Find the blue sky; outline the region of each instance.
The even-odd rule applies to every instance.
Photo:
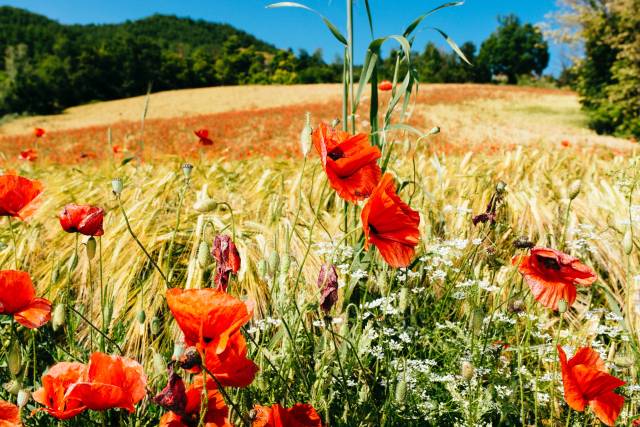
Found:
[[[306,49],[311,51],[322,47],[326,60],[332,60],[341,49],[318,18],[304,11],[296,9],[264,9],[272,1],[254,0],[8,0],[0,0],[0,4],[21,7],[44,15],[63,23],[111,23],[145,17],[155,13],[172,14],[217,22],[229,23],[281,48]],[[431,17],[423,26],[434,26],[443,30],[459,43],[471,40],[478,45],[497,27],[497,15],[514,13],[525,21],[535,23],[542,22],[547,14],[555,9],[555,0],[467,0],[463,6],[446,9]],[[371,0],[376,36],[400,33],[414,18],[448,0]],[[318,10],[342,29],[345,24],[345,0],[303,0],[302,2]],[[356,8],[355,20],[356,30],[356,60],[360,61],[370,38],[367,23],[363,0],[355,0]],[[420,50],[430,40],[444,46],[438,35],[428,30],[418,32],[415,47]],[[551,62],[546,72],[557,74],[561,68],[563,58],[559,47],[551,46]]]

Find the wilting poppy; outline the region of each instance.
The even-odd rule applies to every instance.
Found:
[[[19,408],[15,405],[0,399],[0,427],[18,427],[22,426],[20,417]]]
[[[224,385],[243,387],[251,383],[257,371],[257,366],[250,360],[246,358],[247,349],[245,340],[240,328],[249,321],[253,313],[245,303],[223,291],[209,288],[188,290],[174,288],[167,291],[166,297],[168,306],[184,335],[186,345],[197,347],[208,370]]]
[[[160,422],[160,427],[188,427],[197,425],[200,418],[200,414],[203,392],[203,380],[201,375],[197,375],[194,379],[193,383],[186,388],[185,395],[184,406],[168,412],[161,417]],[[211,378],[207,378],[206,388],[207,398],[207,408],[204,417],[204,425],[207,427],[232,427],[228,419],[228,409],[221,394],[217,388],[215,383]]]
[[[364,232],[366,249],[372,244],[377,247],[385,261],[392,267],[406,267],[410,263],[419,240],[419,228],[420,218],[419,214],[400,199],[396,192],[393,177],[387,173],[383,177],[375,190],[367,201],[362,211],[361,216]]]
[[[589,286],[597,280],[595,272],[576,258],[564,253],[550,248],[534,247],[529,255],[515,256],[512,262],[519,265],[518,269],[529,286],[535,299],[546,307],[557,310],[559,300],[564,299],[569,307],[574,303],[577,295],[576,285]]]
[[[228,235],[219,235],[215,237],[212,250],[212,255],[217,263],[216,269],[215,282],[219,289],[226,291],[229,279],[231,273],[235,274],[239,271],[241,262],[238,251],[234,243]]]
[[[113,408],[122,408],[134,412],[134,405],[144,398],[146,394],[146,377],[142,366],[136,361],[119,356],[112,356],[95,351],[90,357],[89,363],[81,378],[75,383],[70,386],[65,395],[69,399],[76,399],[89,409],[100,411]]]
[[[30,180],[26,178],[15,175],[2,175],[0,178],[0,216],[9,216],[24,219],[33,213],[37,206],[36,199],[42,193],[43,188],[40,182]]]
[[[36,138],[39,138],[45,135],[45,130],[42,128],[36,127],[34,130],[34,134]]]
[[[562,347],[557,346],[561,365],[565,400],[572,409],[582,412],[588,404],[597,417],[606,425],[613,426],[624,404],[624,398],[613,392],[616,388],[621,387],[625,382],[607,373],[604,363],[596,351],[588,347],[579,348],[573,357],[567,361],[567,357]]]
[[[29,161],[34,161],[37,159],[38,155],[37,156],[37,151],[33,149],[27,149],[22,151],[21,151],[18,157],[20,160]]]
[[[378,85],[378,89],[381,91],[388,91],[392,90],[393,86],[391,82],[388,80],[382,80]]]
[[[257,405],[254,408],[256,414],[251,427],[322,427],[321,419],[316,410],[310,404],[304,404],[298,403],[289,408],[285,408],[278,404],[275,404],[270,407],[266,407]]]
[[[84,374],[86,369],[86,365],[76,362],[60,362],[50,368],[42,377],[42,387],[33,393],[34,400],[44,406],[43,411],[58,419],[68,419],[73,417],[84,411],[86,407],[79,399],[70,397],[67,394],[69,387],[77,382]]]
[[[35,296],[35,290],[29,274],[25,272],[12,270],[2,270],[0,273],[0,314],[5,314],[12,315],[17,322],[26,327],[33,329],[41,326],[48,322],[51,318],[51,305],[50,301]]]
[[[312,132],[312,141],[321,158],[322,164],[331,186],[342,199],[352,202],[365,199],[371,194],[379,180],[382,171],[376,161],[381,157],[380,149],[369,144],[367,135],[359,134],[352,136],[345,132],[337,130],[323,123]]]
[[[338,297],[338,278],[335,265],[331,264],[322,264],[317,281],[317,286],[321,289],[320,305],[323,311],[327,312],[330,311],[333,306],[337,301]]]
[[[104,210],[98,207],[87,205],[68,204],[63,210],[59,216],[59,220],[62,227],[66,232],[71,233],[75,232],[90,236],[100,236],[104,234],[103,226]]]
[[[172,363],[169,368],[169,376],[167,385],[163,389],[162,391],[152,398],[153,402],[170,411],[180,414],[184,413],[187,403],[186,387],[182,378],[178,374],[174,372],[173,365]]]
[[[208,146],[213,145],[213,141],[209,138],[209,133],[208,129],[204,128],[194,131],[194,133],[199,139],[199,143],[203,146]]]

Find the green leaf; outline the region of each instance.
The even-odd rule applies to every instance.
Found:
[[[445,33],[439,29],[437,28],[431,28],[441,34],[444,39],[445,37],[445,40],[459,57],[463,60],[469,65],[472,65],[468,60],[464,54],[460,49],[456,43]]]
[[[450,2],[437,7],[424,14],[420,16],[409,25],[405,30],[403,34],[404,37],[408,37],[417,27],[425,18],[442,9],[450,7],[460,6],[464,4],[464,1],[457,1],[455,2]]]
[[[393,124],[388,127],[388,130],[401,130],[416,134],[419,138],[423,138],[427,135],[425,133],[412,126],[402,123],[396,123],[398,124]]]
[[[369,3],[369,0],[365,0],[365,7],[368,19],[369,26],[370,28],[371,36],[373,39],[374,35],[373,24],[371,11]]]
[[[121,163],[121,166],[123,166],[127,164],[133,160],[135,158],[133,157],[128,157],[124,159],[123,159]]]
[[[367,53],[361,74],[355,99],[354,104],[352,107],[352,112],[354,115],[359,104],[362,93],[364,88],[370,79],[376,65],[378,59],[378,55],[367,50]]]
[[[295,2],[279,2],[265,6],[269,9],[274,8],[282,8],[287,7],[303,9],[313,13],[319,16],[337,40],[344,45],[347,46],[347,41],[345,37],[340,32],[336,26],[320,13],[314,9],[302,4]]]

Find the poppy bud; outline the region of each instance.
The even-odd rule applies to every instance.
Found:
[[[68,263],[68,267],[69,271],[73,271],[76,267],[78,263],[78,256],[76,252],[75,251],[69,259]]]
[[[55,332],[64,324],[66,315],[65,305],[61,303],[56,305],[53,311],[52,320],[52,327]]]
[[[570,200],[573,200],[577,197],[581,190],[581,180],[575,180],[569,185],[568,190],[568,196]]]
[[[210,250],[209,245],[204,241],[202,241],[199,246],[197,256],[198,265],[199,265],[201,269],[206,269],[208,265],[209,265],[211,261]]]
[[[404,373],[396,385],[395,392],[395,399],[396,403],[401,405],[405,403],[406,390],[407,388],[406,373]]]
[[[623,240],[623,248],[626,255],[630,255],[633,249],[633,239],[632,228],[629,226],[626,231]]]
[[[473,378],[475,371],[475,369],[472,363],[468,361],[462,361],[461,366],[461,375],[465,380],[469,381]]]
[[[8,392],[13,395],[17,395],[20,391],[22,387],[19,381],[15,379],[3,384],[3,388]]]
[[[336,268],[333,264],[322,264],[317,281],[317,286],[321,289],[320,304],[321,307],[324,312],[329,312],[338,299],[338,278]]]
[[[91,260],[95,257],[96,249],[96,241],[95,239],[92,235],[87,241],[85,244],[86,253],[89,260]]]
[[[274,251],[275,252],[272,252],[269,258],[268,264],[269,270],[270,273],[275,276],[276,272],[277,273],[280,262],[280,258],[278,253]]]
[[[558,302],[558,311],[561,315],[562,314],[566,312],[568,308],[567,301],[564,299],[560,299]]]
[[[341,122],[340,119],[336,118],[334,118],[331,122],[331,126],[332,128],[336,128],[340,123]]]
[[[495,191],[497,194],[501,194],[505,192],[507,184],[506,183],[502,181],[498,181],[497,185],[496,183]]]
[[[161,323],[160,319],[156,316],[155,315],[152,319],[151,324],[151,331],[153,335],[157,335],[160,333],[161,329]]]
[[[144,324],[144,323],[146,319],[146,315],[145,311],[141,309],[142,310],[139,310],[136,316],[136,319],[139,324]]]
[[[193,165],[188,163],[186,163],[182,165],[182,172],[184,176],[186,179],[190,179],[193,168]]]
[[[310,113],[307,112],[306,115],[305,124],[301,132],[300,137],[300,145],[303,156],[306,157],[310,150],[311,144],[312,128],[310,124]]]
[[[23,408],[28,402],[30,400],[31,394],[29,391],[30,390],[22,389],[18,391],[17,400],[17,405],[19,408]]]
[[[111,180],[113,195],[118,196],[122,193],[123,189],[123,183],[122,179],[118,178],[115,178]]]
[[[428,133],[430,135],[435,135],[439,133],[440,133],[441,130],[440,127],[436,126],[437,127],[433,127]]]
[[[198,199],[194,204],[192,208],[198,212],[203,213],[209,212],[215,209],[218,205],[218,203],[212,199],[208,198],[201,198],[203,199]]]
[[[22,359],[21,349],[17,339],[13,338],[9,350],[7,354],[7,365],[12,376],[16,377],[20,373],[21,369]]]
[[[201,366],[202,360],[200,355],[196,347],[192,346],[185,349],[184,353],[181,356],[178,360],[178,365],[182,368],[188,370],[196,367]]]
[[[264,259],[260,259],[257,264],[257,266],[258,274],[260,278],[264,278],[266,276],[267,272],[267,264],[265,260]]]

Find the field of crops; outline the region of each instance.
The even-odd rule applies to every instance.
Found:
[[[640,408],[638,361],[640,354],[640,212],[638,143],[595,134],[586,129],[576,96],[567,91],[483,85],[422,85],[403,111],[391,109],[391,123],[370,146],[370,107],[358,111],[353,122],[363,137],[348,139],[329,124],[342,114],[339,85],[324,85],[310,92],[310,87],[289,87],[282,100],[256,109],[244,103],[253,87],[240,87],[214,111],[201,101],[202,109],[175,117],[154,113],[159,94],[131,101],[123,118],[99,113],[100,103],[82,108],[95,108],[95,121],[72,111],[60,117],[18,119],[0,126],[2,180],[0,195],[0,307],[2,400],[19,405],[22,423],[30,426],[79,425],[183,426],[262,425],[307,426],[432,425],[637,425]],[[8,270],[27,272],[41,300],[15,305],[19,278]],[[17,425],[13,405],[0,404],[0,425]],[[10,207],[28,188],[35,198],[24,211]],[[380,105],[393,104],[393,93],[381,93]],[[105,212],[79,209],[68,204],[95,206]],[[16,174],[32,181],[12,187]],[[44,127],[44,135],[34,136],[35,127]]]

